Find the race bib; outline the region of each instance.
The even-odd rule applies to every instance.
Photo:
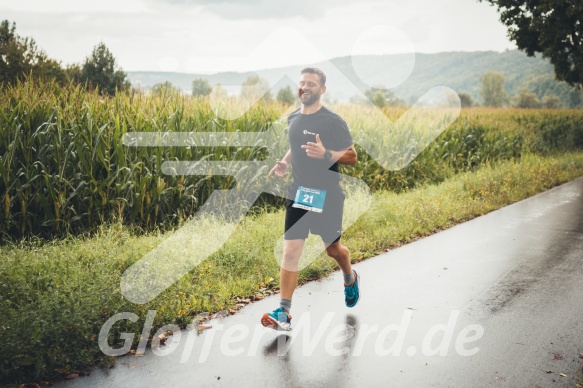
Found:
[[[299,208],[320,213],[322,213],[324,205],[326,194],[325,190],[304,187],[300,186],[297,191],[293,207]]]

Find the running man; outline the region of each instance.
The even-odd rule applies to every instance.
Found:
[[[291,317],[290,313],[293,293],[297,285],[300,256],[309,233],[320,235],[324,243],[327,255],[335,259],[344,276],[345,305],[353,308],[359,300],[358,276],[351,266],[349,250],[341,244],[342,219],[345,196],[340,185],[339,164],[352,165],[357,162],[357,154],[346,122],[338,115],[322,105],[320,98],[326,90],[326,76],[320,69],[308,67],[302,70],[298,86],[298,94],[302,106],[288,117],[290,148],[282,160],[277,162],[268,175],[287,176],[287,169],[291,162],[293,182],[289,188],[288,197],[296,200],[286,200],[286,213],[283,255],[280,273],[280,307],[270,313],[265,313],[261,320],[262,325],[278,330],[291,330]]]

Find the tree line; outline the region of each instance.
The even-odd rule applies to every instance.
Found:
[[[459,93],[459,95],[462,107],[480,106],[491,107],[500,107],[509,106],[519,108],[541,108],[554,109],[563,108],[562,103],[559,97],[553,94],[546,94],[541,100],[526,87],[513,96],[509,96],[504,87],[504,77],[503,73],[497,72],[486,72],[480,78],[481,88],[479,93],[480,97],[480,102],[474,101],[469,93]]]
[[[35,78],[47,81],[54,81],[61,85],[72,83],[83,84],[92,89],[96,89],[102,94],[112,95],[119,91],[129,91],[131,86],[126,73],[118,66],[115,57],[102,41],[94,47],[92,52],[82,63],[63,66],[60,61],[50,58],[45,51],[39,48],[33,38],[20,36],[16,32],[16,24],[4,19],[0,24],[0,85],[12,85],[29,77]],[[241,97],[253,99],[272,100],[269,82],[265,79],[256,75],[248,77],[242,85]],[[192,96],[208,96],[214,89],[205,78],[200,78],[193,81],[192,86]],[[295,95],[290,86],[279,90],[276,99],[284,104],[292,104],[295,100]],[[159,94],[179,91],[167,80],[166,82],[155,84],[152,88],[152,93]],[[215,95],[223,97],[228,94],[219,83],[215,87]]]
[[[294,103],[296,99],[296,95],[290,86],[282,87],[274,97],[270,91],[271,87],[268,80],[257,75],[250,75],[241,85],[240,97],[251,100],[256,100],[269,101],[276,100],[284,104],[290,105]],[[208,97],[212,93],[214,98],[223,98],[228,97],[228,91],[219,83],[212,86],[206,78],[198,78],[192,81],[191,90],[192,97]],[[151,92],[156,95],[161,95],[169,93],[179,93],[179,89],[173,85],[169,80],[164,82],[157,83],[152,86]]]
[[[94,47],[91,54],[81,63],[62,66],[61,62],[49,57],[44,50],[39,48],[33,38],[20,36],[16,32],[16,24],[4,19],[0,24],[0,85],[12,85],[31,76],[38,79],[54,81],[62,85],[72,83],[79,83],[98,90],[102,94],[113,94],[117,91],[127,91],[131,86],[126,74],[117,64],[113,55],[102,41]]]

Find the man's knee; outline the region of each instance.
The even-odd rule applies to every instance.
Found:
[[[297,264],[299,261],[301,254],[302,253],[290,252],[284,252],[283,256],[282,258],[284,262],[292,264]]]
[[[347,249],[338,241],[336,242],[331,244],[326,247],[326,252],[328,256],[335,258],[341,255],[344,249],[345,250]]]
[[[284,242],[283,257],[283,261],[291,264],[299,262],[303,248],[304,242],[303,240],[289,240]]]

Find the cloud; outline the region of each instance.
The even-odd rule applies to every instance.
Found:
[[[228,19],[277,19],[297,17],[303,17],[312,20],[320,18],[329,10],[347,3],[353,3],[357,0],[321,0],[317,2],[310,0],[296,0],[291,2],[287,0],[156,0],[164,3],[179,6],[191,5],[192,6],[202,6],[206,11]]]

